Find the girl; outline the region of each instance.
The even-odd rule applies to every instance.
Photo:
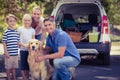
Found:
[[[23,17],[23,21],[22,19],[23,23],[23,26],[18,28],[18,31],[20,35],[20,40],[22,44],[27,44],[30,39],[34,39],[35,37],[35,31],[31,26],[32,20],[32,16],[31,18],[30,14],[25,14]],[[29,68],[27,60],[28,56],[28,52],[27,48],[26,48],[22,46],[20,48],[20,64],[21,72],[23,80],[27,80],[29,76]]]

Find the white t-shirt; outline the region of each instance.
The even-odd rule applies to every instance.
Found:
[[[32,36],[35,35],[35,31],[32,27],[28,28],[26,28],[22,26],[23,27],[19,27],[18,30],[18,31],[20,35],[20,41],[24,44],[28,44],[29,40],[32,39]],[[21,46],[20,49],[23,50],[27,50],[25,47]]]

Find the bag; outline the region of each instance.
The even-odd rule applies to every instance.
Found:
[[[71,38],[73,42],[80,42],[82,34],[82,32],[80,32],[75,28],[74,27],[74,32],[69,30],[71,29],[69,28],[70,29],[66,29],[66,31],[69,35]]]

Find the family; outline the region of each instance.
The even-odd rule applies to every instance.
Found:
[[[28,55],[29,54],[25,44],[27,44],[29,40],[34,39],[40,40],[43,44],[46,40],[46,43],[42,45],[44,45],[46,46],[42,48],[46,49],[50,48],[52,49],[52,53],[46,55],[40,56],[39,56],[35,58],[36,62],[38,62],[49,59],[51,60],[52,58],[53,62],[54,72],[52,78],[52,80],[71,80],[71,74],[68,68],[71,67],[75,67],[80,63],[81,59],[80,60],[80,55],[71,39],[67,33],[61,30],[56,28],[56,24],[54,18],[50,17],[44,19],[42,16],[42,12],[41,8],[37,7],[34,7],[32,10],[31,14],[25,14],[23,17],[22,21],[23,25],[16,30],[14,29],[15,23],[16,25],[17,20],[16,16],[12,14],[8,14],[6,17],[6,22],[8,26],[8,28],[4,31],[3,36],[2,42],[4,47],[5,63],[5,67],[7,76],[7,80],[17,80],[16,75],[16,68],[18,68],[19,67],[18,62],[18,50],[20,47],[20,67],[22,76],[22,80],[28,80],[29,78],[29,66],[27,61]],[[48,34],[48,35],[46,34],[47,32]]]

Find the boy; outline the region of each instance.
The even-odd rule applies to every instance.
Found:
[[[18,68],[18,49],[19,45],[18,47],[19,39],[20,39],[19,36],[18,32],[15,30],[14,31],[14,27],[16,23],[16,16],[12,15],[14,14],[9,14],[6,18],[6,22],[8,26],[7,30],[4,31],[3,36],[2,42],[3,44],[4,49],[5,61],[5,67],[7,75],[7,80],[11,80],[11,74],[10,76],[11,72],[12,74],[13,79],[12,80],[16,80],[16,68]]]

